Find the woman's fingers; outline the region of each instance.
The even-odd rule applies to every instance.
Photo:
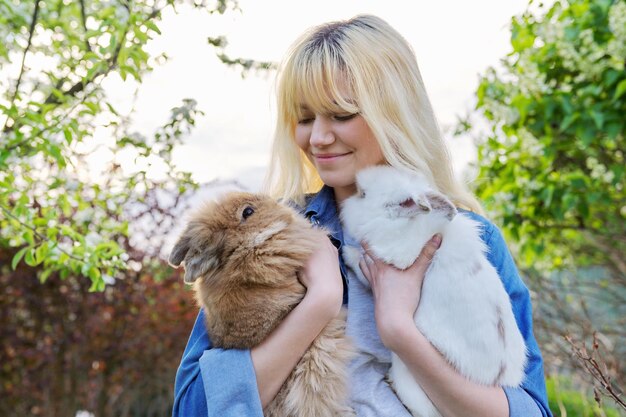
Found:
[[[374,260],[370,257],[368,253],[364,253],[359,262],[359,267],[361,271],[366,278],[371,284],[371,279],[376,272],[376,265]]]
[[[435,234],[426,244],[421,251],[413,266],[424,271],[428,268],[437,250],[441,246],[442,238],[441,234]],[[362,241],[361,244],[365,251],[363,258],[367,261],[369,258],[369,262],[374,265],[378,265],[378,262],[382,262],[373,254],[367,242]]]
[[[364,250],[365,250],[365,254],[363,256],[369,264],[376,266],[380,264],[384,264],[384,262],[379,259],[371,250],[368,244],[364,241],[362,241],[361,244]]]
[[[422,249],[418,257],[412,266],[421,271],[426,271],[432,260],[437,250],[441,245],[442,240],[442,236],[440,234],[436,234],[430,239]]]

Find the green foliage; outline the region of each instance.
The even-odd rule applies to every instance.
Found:
[[[548,396],[549,406],[555,417],[620,417],[620,413],[617,409],[607,406],[600,407],[593,398],[589,397],[587,393],[579,391],[574,389],[571,380],[564,377],[547,378],[546,385]]]
[[[0,97],[0,247],[19,248],[10,263],[15,269],[21,261],[30,266],[41,266],[39,278],[42,282],[57,271],[63,279],[72,274],[91,278],[91,291],[100,291],[125,267],[128,256],[119,244],[128,237],[129,223],[126,211],[132,202],[143,200],[148,192],[161,188],[182,191],[195,185],[187,173],[177,171],[171,161],[172,151],[201,115],[194,100],[188,99],[172,111],[171,117],[161,128],[149,135],[130,131],[128,116],[121,114],[109,100],[102,84],[106,78],[116,77],[139,84],[156,61],[145,49],[149,41],[160,34],[159,24],[162,12],[186,3],[213,13],[222,13],[237,6],[235,1],[173,0],[93,1],[40,0],[34,2],[0,1],[0,89],[3,93]],[[95,156],[111,161],[97,171],[92,165]],[[123,168],[120,160],[134,158],[136,169]],[[157,166],[164,174],[156,177]]]
[[[494,216],[502,220],[506,235],[520,244],[520,260],[523,265],[547,269],[574,266],[603,265],[620,277],[626,276],[626,264],[623,259],[626,248],[626,177],[625,173],[626,91],[626,2],[605,0],[573,0],[556,2],[540,16],[527,13],[513,19],[511,42],[513,51],[502,62],[502,70],[489,69],[481,79],[477,94],[477,109],[487,120],[489,131],[480,134],[478,140],[478,177],[476,190]]]
[[[490,68],[481,78],[476,94],[476,115],[486,124],[486,130],[472,118],[459,125],[458,132],[468,131],[475,136],[478,152],[475,191],[492,217],[501,225],[523,274],[527,277],[536,300],[535,327],[543,347],[556,347],[561,350],[546,357],[547,368],[553,373],[575,368],[588,383],[597,384],[588,369],[581,370],[572,358],[571,349],[563,344],[563,334],[574,333],[579,341],[598,331],[608,352],[605,360],[612,367],[600,366],[602,372],[623,375],[623,361],[619,361],[626,335],[622,325],[626,279],[626,140],[626,0],[557,0],[549,5],[535,4],[536,13],[528,11],[511,19],[511,50],[498,69]],[[583,397],[566,391],[556,394],[552,386],[552,400],[563,403],[568,415],[602,415]],[[614,304],[601,310],[617,316],[605,318],[592,314],[587,302],[601,303],[607,300]],[[560,408],[552,402],[554,412]]]

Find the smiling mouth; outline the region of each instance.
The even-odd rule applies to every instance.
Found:
[[[316,161],[321,162],[329,162],[333,161],[350,154],[350,152],[346,153],[338,154],[327,154],[319,155],[321,154],[313,155],[313,156]]]

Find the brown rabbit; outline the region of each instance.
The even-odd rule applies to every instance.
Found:
[[[186,283],[194,283],[197,299],[205,312],[208,333],[215,347],[247,349],[258,345],[304,297],[306,289],[300,282],[297,275],[314,249],[319,235],[327,235],[323,230],[313,228],[309,222],[292,209],[260,194],[232,192],[218,202],[208,204],[193,214],[185,230],[172,250],[169,261],[175,268],[184,263]],[[265,417],[318,417],[353,416],[354,412],[347,405],[347,364],[354,351],[345,334],[345,311],[340,316],[330,322],[315,340],[296,366],[275,398],[264,410]]]

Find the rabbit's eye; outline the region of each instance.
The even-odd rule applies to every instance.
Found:
[[[254,212],[254,209],[251,207],[249,206],[245,208],[244,209],[242,213],[242,217],[244,220],[251,216]]]

